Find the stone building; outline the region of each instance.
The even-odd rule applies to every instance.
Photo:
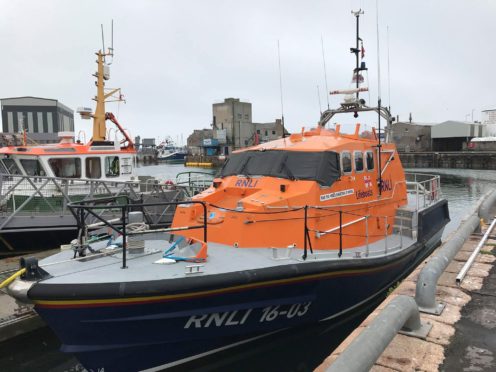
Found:
[[[248,146],[250,141],[254,134],[252,122],[252,107],[251,103],[243,102],[236,98],[227,98],[221,103],[217,103],[213,104],[213,116],[212,127],[214,131],[219,131],[222,133],[221,137],[225,138],[225,142],[221,140],[221,145],[224,145],[223,153],[227,155],[233,150]]]
[[[214,145],[218,147],[216,153],[220,155],[228,155],[234,150],[273,140],[283,136],[283,127],[280,119],[276,119],[274,122],[260,123],[253,123],[252,118],[252,107],[251,103],[243,102],[236,98],[227,98],[221,103],[215,103],[212,108],[213,116],[212,126],[213,130],[211,138],[215,141],[207,141],[209,148]]]
[[[397,122],[392,124],[392,139],[396,146],[398,151],[403,152],[419,152],[430,151],[432,150],[431,137],[431,129],[433,124],[410,122]]]

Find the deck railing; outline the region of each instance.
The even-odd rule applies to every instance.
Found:
[[[162,207],[181,204],[201,204],[203,209],[203,225],[184,227],[179,229],[203,228],[205,243],[207,235],[207,215],[208,209],[217,209],[234,213],[254,215],[272,215],[276,218],[257,221],[246,220],[245,224],[257,222],[279,222],[289,220],[301,220],[303,225],[303,260],[307,259],[309,250],[312,255],[312,259],[327,258],[339,258],[344,256],[348,258],[364,258],[372,256],[384,255],[404,248],[405,239],[411,243],[416,239],[416,221],[414,217],[418,210],[426,207],[441,199],[439,176],[425,175],[410,175],[411,180],[407,182],[407,188],[409,192],[414,192],[417,197],[416,210],[405,209],[412,214],[408,224],[404,224],[404,215],[379,215],[350,210],[337,206],[321,206],[307,205],[292,208],[288,206],[285,210],[273,211],[245,211],[241,208],[231,209],[201,201],[162,203],[141,203],[126,196],[126,204],[122,205],[118,204],[111,206],[122,211],[122,215],[119,224],[123,226],[128,219],[128,213],[139,208],[158,206]],[[110,207],[91,205],[95,200],[84,200],[80,202],[71,204],[70,208],[75,209],[86,210],[88,214],[77,217],[80,225],[87,224],[87,216],[92,215],[97,219],[115,230],[113,224],[91,211]],[[333,235],[337,237],[337,246],[328,252],[322,252],[314,253],[315,241],[327,235]],[[354,248],[345,248],[347,237],[357,239],[363,239],[364,244]],[[317,228],[313,221],[326,218],[334,224],[325,228]],[[352,233],[349,228],[360,224],[362,228]],[[159,231],[175,231],[179,228],[172,228]],[[381,228],[372,228],[371,222],[375,225],[379,224]],[[125,228],[121,226],[119,232],[125,234]],[[118,198],[108,198],[114,201]],[[288,214],[292,214],[289,219]]]
[[[161,232],[170,232],[183,231],[195,229],[203,229],[203,241],[207,244],[207,230],[208,226],[207,221],[207,206],[205,202],[199,201],[185,201],[173,202],[151,203],[139,203],[127,197],[125,203],[119,203],[120,199],[113,197],[102,199],[89,199],[75,203],[68,204],[70,209],[77,221],[79,233],[78,238],[78,242],[80,247],[84,246],[84,234],[87,230],[87,220],[89,215],[101,222],[106,226],[122,236],[122,269],[127,268],[127,240],[128,232],[126,227],[129,220],[129,212],[139,210],[143,210],[147,207],[154,207],[161,206],[165,207],[192,204],[198,204],[202,206],[203,212],[203,224],[199,225],[180,227],[175,227],[160,229]],[[120,210],[120,218],[117,222],[112,222],[102,217],[98,211],[109,209],[108,203],[112,203],[112,208]],[[76,258],[77,251],[73,257]],[[104,205],[97,204],[102,202]]]
[[[434,175],[418,173],[405,173],[407,192],[415,197],[416,201],[416,209],[424,208],[434,203],[442,198],[441,190],[440,175]]]

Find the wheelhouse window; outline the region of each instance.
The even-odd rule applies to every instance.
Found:
[[[45,176],[46,174],[45,169],[44,171],[43,167],[40,162],[39,159],[20,159],[20,162],[27,176]]]
[[[231,154],[229,158],[224,164],[218,176],[223,177],[235,175],[243,175],[247,177],[256,176],[268,176],[296,180],[312,180],[317,182],[322,186],[331,186],[334,181],[340,177],[338,153],[330,151],[315,152],[299,151],[269,150],[267,151],[247,151]]]
[[[85,159],[86,177],[92,179],[97,179],[101,178],[101,161],[99,157],[89,157]]]
[[[370,170],[374,170],[374,159],[373,152],[369,151],[367,151],[366,154],[366,158],[367,170],[372,171]]]
[[[81,159],[72,157],[70,158],[50,158],[49,163],[50,167],[56,177],[67,178],[81,178]]]
[[[119,157],[117,156],[107,156],[105,159],[105,173],[106,177],[118,177],[120,174],[120,170]]]
[[[2,160],[2,162],[8,174],[15,175],[21,175],[22,173],[16,162],[12,159],[10,158],[6,158]]]
[[[341,155],[341,164],[343,173],[351,173],[352,171],[352,166],[351,153],[349,152],[342,152]]]
[[[364,164],[363,153],[361,152],[354,152],[355,170],[357,172],[362,172],[364,168]]]

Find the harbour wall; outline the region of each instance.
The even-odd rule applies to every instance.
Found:
[[[446,306],[439,315],[420,313],[420,320],[429,330],[425,336],[397,334],[383,351],[380,346],[388,336],[386,331],[387,323],[381,316],[397,297],[416,297],[417,281],[422,276],[422,272],[428,261],[437,255],[451,240],[460,239],[458,231],[452,232],[443,245],[418,267],[400,284],[394,288],[383,303],[366,318],[324,361],[315,371],[319,372],[348,371],[438,371],[464,370],[495,371],[496,362],[493,356],[496,339],[493,330],[496,326],[494,311],[496,299],[493,294],[496,283],[496,237],[493,230],[477,255],[464,280],[458,284],[455,279],[479,243],[488,226],[481,221],[481,231],[475,230],[466,240],[459,242],[460,247],[454,258],[446,267],[442,275],[438,278],[436,296]],[[379,334],[374,335],[374,340],[366,339],[366,347],[360,351],[369,356],[378,352],[379,358],[362,364],[354,362],[365,358],[354,358],[353,363],[345,364],[346,368],[341,368],[344,361],[349,361],[349,350],[356,350],[355,341],[372,328],[380,329]],[[460,226],[464,226],[471,217],[477,216],[491,219],[496,214],[495,191],[481,198],[472,212],[465,217]],[[365,366],[368,362],[373,366],[369,368]],[[341,353],[346,356],[340,360]],[[431,266],[428,271],[433,271]]]
[[[496,170],[496,151],[479,152],[471,151],[458,151],[456,152],[399,152],[400,158],[402,163],[405,168],[452,168],[492,170]]]

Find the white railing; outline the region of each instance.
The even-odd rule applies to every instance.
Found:
[[[14,217],[25,216],[39,217],[50,216],[71,216],[72,214],[67,204],[92,199],[113,197],[114,198],[125,197],[136,200],[140,200],[144,198],[156,198],[162,200],[162,194],[167,193],[166,200],[171,201],[184,200],[191,192],[185,187],[162,183],[154,179],[150,179],[143,182],[135,181],[124,182],[112,181],[72,179],[62,178],[0,174],[0,231],[7,228]],[[174,211],[157,210],[146,213],[155,222],[162,218],[162,214]],[[108,214],[114,209],[109,205]]]
[[[434,175],[418,173],[405,173],[406,180],[407,192],[415,197],[415,203],[416,209],[424,208],[434,203],[442,198],[440,176],[438,175]]]

